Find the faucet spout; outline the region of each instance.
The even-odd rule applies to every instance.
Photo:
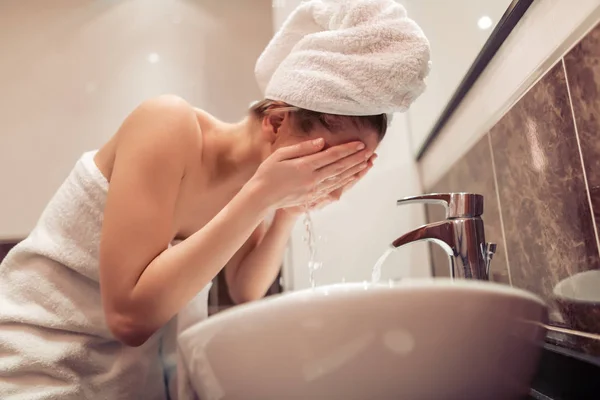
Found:
[[[439,244],[447,251],[449,255],[452,255],[452,249],[454,246],[454,239],[452,225],[451,221],[443,221],[422,226],[401,236],[392,242],[393,247],[397,248],[407,244],[419,241],[431,241]]]
[[[428,241],[433,242],[442,247],[449,257],[450,277],[455,278],[489,280],[489,268],[491,259],[496,249],[496,245],[485,242],[484,228],[482,219],[478,217],[472,218],[461,218],[451,219],[422,226],[401,236],[391,243],[396,248],[418,241]]]
[[[451,278],[455,278],[455,261],[454,256],[456,247],[454,241],[455,236],[453,230],[453,225],[451,221],[443,221],[434,223],[422,226],[401,236],[392,242],[392,247],[397,248],[415,242],[426,241],[435,243],[441,247],[446,253],[449,259],[449,269]]]
[[[420,241],[432,241],[442,247],[449,257],[450,277],[468,279],[489,280],[490,272],[490,262],[496,250],[496,244],[485,242],[484,225],[481,216],[483,212],[483,196],[470,193],[435,193],[405,198],[397,201],[397,205],[415,203],[442,204],[446,209],[446,220],[422,226],[401,236],[391,243],[393,247],[397,248],[409,243]]]

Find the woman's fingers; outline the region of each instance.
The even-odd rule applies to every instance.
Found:
[[[349,190],[357,184],[371,169],[375,160],[378,156],[377,154],[374,154],[369,160],[367,163],[368,164],[367,168],[365,168],[356,174],[356,180],[352,181],[343,187],[343,191],[344,193]]]
[[[324,139],[318,137],[318,139],[302,142],[295,145],[283,147],[277,150],[272,156],[278,161],[300,158],[319,154],[325,145]]]
[[[352,166],[339,174],[329,178],[325,179],[319,187],[319,190],[322,191],[321,187],[322,188],[328,189],[332,187],[339,187],[339,182],[344,180],[354,175],[357,179],[352,183],[354,184],[365,176],[373,165],[373,161],[377,158],[377,154],[373,154],[367,161],[363,161],[356,165]]]
[[[344,186],[342,192],[344,193],[346,192],[352,188],[367,174],[371,167],[368,167],[368,168],[362,171],[356,175],[356,179],[350,182]]]
[[[362,179],[370,170],[373,166],[374,164],[374,160],[378,157],[377,154],[374,154],[367,162],[367,168],[364,169],[358,172],[358,180]]]
[[[326,197],[321,200],[314,203],[308,208],[311,210],[317,210],[321,209],[330,204],[336,201],[332,196],[328,195]]]
[[[333,197],[337,200],[344,187],[363,175],[362,172],[367,169],[371,163],[372,155],[365,150],[365,145],[359,141],[336,146],[323,151],[325,144],[323,139],[317,139],[278,149],[270,158],[271,162],[263,163],[257,174],[270,174],[273,179],[280,181],[279,189],[283,190],[282,185],[285,180],[285,188],[291,189],[294,195],[286,200],[285,206],[297,205],[299,201],[310,205],[314,200],[337,191]],[[292,174],[295,178],[291,180],[286,178],[287,174]],[[271,190],[277,191],[279,186],[274,186]]]
[[[335,177],[328,178],[321,183],[326,186],[332,183],[335,184],[340,181],[342,181],[352,176],[354,176],[364,171],[368,168],[369,164],[367,161],[362,161],[364,162],[359,163],[334,176]]]
[[[313,199],[317,199],[324,196],[328,195],[333,192],[349,184],[358,178],[355,173],[342,179],[337,179],[326,184],[319,186],[314,193]]]
[[[310,165],[313,170],[319,170],[331,164],[340,162],[350,156],[364,150],[365,146],[362,142],[352,142],[328,148],[327,150],[314,154],[308,156],[303,158],[302,162]]]
[[[355,166],[318,186],[313,192],[308,204],[308,209],[319,209],[340,199],[338,197],[331,194],[341,188],[343,194],[350,189],[368,173],[373,166],[373,162],[378,156],[375,154],[365,162]]]
[[[357,166],[367,163],[371,156],[372,155],[365,151],[361,151],[336,162],[325,167],[321,169],[317,172],[317,181],[321,181],[332,178],[345,173],[350,170]]]

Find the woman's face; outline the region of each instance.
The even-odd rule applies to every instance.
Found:
[[[365,152],[374,154],[380,142],[378,133],[373,129],[363,127],[359,127],[352,123],[347,123],[345,128],[336,132],[332,132],[321,125],[316,125],[308,134],[294,128],[287,117],[283,122],[273,146],[273,151],[279,148],[289,146],[309,140],[319,138],[323,138],[325,142],[325,149],[339,145],[355,141],[360,141],[364,143],[366,147]],[[344,189],[338,189],[330,194],[336,201],[340,198]]]

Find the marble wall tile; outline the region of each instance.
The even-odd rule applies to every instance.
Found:
[[[570,104],[564,71],[562,63],[558,63],[514,106],[490,132],[495,161],[509,263],[511,268],[512,284],[539,294],[555,305],[553,291],[558,283],[578,273],[599,268],[600,263],[592,219]],[[563,307],[554,308],[551,317],[553,323],[571,328],[581,329]]]
[[[579,137],[589,185],[595,188],[600,187],[600,25],[592,31],[571,51],[564,58]]]
[[[551,309],[551,324],[556,326],[548,335],[550,342],[600,356],[600,260],[594,221],[600,227],[600,24],[556,65],[491,129],[489,133],[446,173],[428,192],[471,191],[483,194],[486,200],[485,220],[487,238],[500,244],[493,266],[495,281],[508,282],[508,265],[512,284],[538,294],[547,300]],[[433,267],[439,277],[448,275],[446,254],[431,245]],[[427,206],[428,221],[444,219],[443,209]],[[491,152],[494,156],[497,187],[494,183]],[[504,224],[506,243],[502,241],[501,220]]]
[[[509,283],[508,268],[504,248],[500,219],[500,215],[494,179],[491,153],[487,134],[462,158],[451,168],[441,180],[427,191],[432,192],[470,192],[484,195],[484,211],[483,218],[485,226],[486,241],[498,244],[497,252],[493,259],[491,268],[493,280],[504,283]],[[436,244],[430,244],[434,272],[436,276],[448,276],[449,272],[447,255]],[[432,222],[445,219],[445,214],[442,206],[427,206],[428,221]]]
[[[600,61],[600,25],[598,25],[573,49],[563,59],[569,85],[572,104],[581,149],[582,159],[585,168],[593,215],[596,223],[597,228],[600,224]],[[595,287],[589,288],[595,291],[596,295],[591,297],[586,293],[573,293],[581,296],[587,296],[587,304],[573,303],[565,307],[565,312],[575,326],[584,331],[593,333],[600,334],[600,278],[597,278]],[[600,354],[600,340],[596,348]],[[585,280],[590,280],[589,273]],[[600,269],[596,273],[600,277]]]
[[[592,31],[570,52],[565,56],[564,61],[569,84],[575,119],[581,146],[581,150],[591,197],[593,212],[596,224],[600,226],[600,25]]]

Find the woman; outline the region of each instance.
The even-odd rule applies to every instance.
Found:
[[[315,205],[340,195],[342,190],[366,172],[375,149],[386,128],[385,116],[332,119],[328,124],[326,116],[304,111],[290,112],[267,101],[239,125],[225,124],[173,97],[162,97],[146,102],[131,114],[114,138],[97,153],[95,162],[109,183],[100,248],[100,280],[108,326],[116,337],[128,345],[136,346],[143,343],[172,317],[225,266],[226,279],[235,302],[255,300],[263,296],[277,275],[283,251],[295,218],[313,195]],[[268,231],[263,222],[270,210],[279,210]],[[175,239],[184,239],[182,243],[170,249],[164,247]],[[178,287],[176,295],[168,287]],[[150,317],[142,310],[152,309]]]
[[[146,101],[130,114],[115,135],[98,151],[84,154],[47,207],[29,237],[11,251],[0,267],[0,397],[35,399],[125,398],[162,399],[166,394],[159,357],[162,328],[208,286],[223,267],[232,298],[238,303],[262,297],[276,276],[292,226],[300,213],[337,199],[371,169],[377,147],[387,129],[386,113],[405,109],[421,91],[428,66],[428,45],[421,31],[406,15],[404,9],[392,0],[314,1],[303,3],[274,38],[257,63],[257,77],[267,99],[253,106],[247,118],[237,124],[227,124],[173,96],[163,96]],[[326,22],[325,33],[337,32],[338,36],[323,39],[323,31],[306,20]],[[272,211],[276,214],[268,226],[264,220]]]

